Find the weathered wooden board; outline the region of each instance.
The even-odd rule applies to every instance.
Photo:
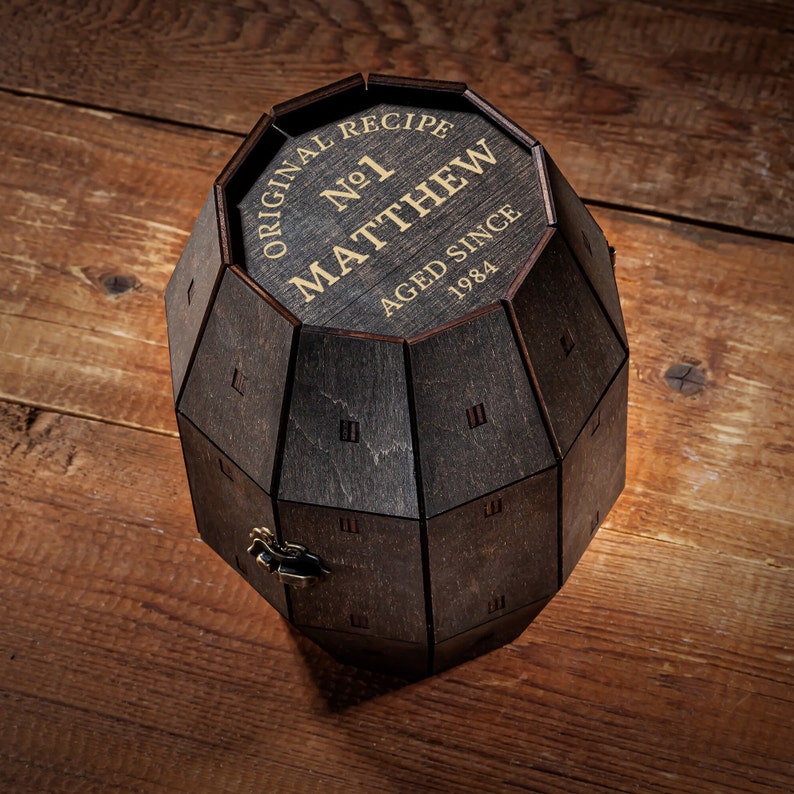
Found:
[[[184,248],[165,289],[166,315],[174,399],[177,403],[187,373],[206,321],[209,308],[212,303],[222,276],[224,262],[222,258],[217,208],[214,191],[210,190]]]
[[[236,791],[277,784],[284,790],[375,791],[564,790],[729,791],[790,791],[792,777],[790,626],[793,620],[790,554],[771,530],[787,506],[783,489],[768,489],[745,530],[753,535],[752,547],[726,533],[722,547],[703,543],[714,525],[734,516],[731,506],[711,507],[709,528],[663,481],[643,482],[640,455],[630,457],[629,489],[559,595],[514,644],[411,687],[341,667],[300,638],[233,572],[195,539],[190,504],[176,439],[3,403],[0,439],[3,458],[0,492],[4,531],[0,536],[0,673],[5,716],[0,724],[0,780],[13,791]],[[668,394],[633,372],[630,391],[648,407],[633,406],[629,435],[660,474],[681,455],[674,439],[658,431],[654,412],[668,404]],[[765,471],[777,465],[757,458],[766,444],[757,437],[717,465],[723,490],[745,486],[741,460]],[[682,420],[708,396],[670,396],[668,412]],[[676,538],[655,537],[662,520],[676,526]],[[791,476],[791,459],[778,472]]]
[[[202,540],[220,556],[232,569],[240,574],[276,609],[287,618],[289,613],[287,588],[259,567],[247,551],[251,544],[250,534],[254,527],[275,528],[273,503],[268,494],[190,422],[183,415],[178,415],[179,432],[182,441],[185,467],[188,477],[197,528]]]
[[[245,133],[267,107],[361,70],[466,81],[546,144],[581,196],[787,235],[794,233],[790,180],[794,42],[794,10],[786,2],[612,2],[604,0],[516,5],[512,0],[494,0],[485,11],[479,3],[364,2],[280,3],[246,9],[211,0],[191,4],[189,9],[135,2],[11,2],[0,8],[0,85],[9,89]]]
[[[427,640],[421,558],[419,521],[343,511],[311,505],[279,502],[279,509],[282,531],[287,541],[300,543],[319,555],[331,572],[321,586],[291,590],[295,625],[404,641],[427,647]]]
[[[440,643],[481,624],[496,620],[554,594],[558,588],[557,511],[557,470],[553,467],[520,482],[448,511],[428,521],[428,551],[435,639]]]
[[[0,172],[3,176],[0,211],[4,219],[0,240],[0,301],[0,394],[5,397],[138,426],[175,433],[162,295],[213,179],[239,143],[237,139],[42,101],[0,94]]]

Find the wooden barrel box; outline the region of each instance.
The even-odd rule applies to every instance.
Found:
[[[262,117],[213,185],[165,292],[175,405],[198,529],[203,540],[293,625],[340,661],[412,679],[427,676],[509,642],[521,633],[564,583],[623,488],[625,476],[628,347],[609,246],[596,223],[540,143],[464,84],[359,74],[273,108]]]

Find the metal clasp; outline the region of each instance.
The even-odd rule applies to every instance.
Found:
[[[308,587],[318,583],[329,573],[318,556],[309,552],[305,547],[292,543],[279,544],[273,532],[265,526],[252,529],[250,536],[251,544],[247,552],[252,555],[259,566],[276,577],[280,582],[296,587]]]

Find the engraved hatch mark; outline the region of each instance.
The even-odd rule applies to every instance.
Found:
[[[239,394],[244,395],[245,391],[245,386],[247,378],[238,368],[235,367],[231,385]]]
[[[484,409],[484,403],[480,403],[476,405],[468,408],[466,412],[469,426],[472,429],[487,422]]]
[[[505,595],[499,595],[489,601],[488,606],[488,610],[489,614],[505,609]]]
[[[575,346],[575,341],[569,329],[566,329],[563,335],[560,339],[560,343],[564,351],[566,357],[568,357],[574,348]]]
[[[340,420],[340,440],[357,443],[359,440],[359,424],[357,421],[347,420]]]
[[[219,467],[221,471],[228,479],[233,481],[232,471],[228,463],[224,459],[219,457],[218,459]]]
[[[485,505],[484,513],[486,518],[497,514],[502,512],[502,501],[501,497],[492,500]]]
[[[357,519],[355,518],[340,517],[339,524],[340,531],[352,534],[359,534]]]

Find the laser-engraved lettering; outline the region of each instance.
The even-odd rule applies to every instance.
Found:
[[[324,292],[326,286],[330,286],[339,281],[340,277],[350,272],[350,269],[343,270],[338,276],[334,276],[319,266],[319,261],[315,261],[309,267],[310,273],[313,277],[312,281],[299,277],[294,277],[288,280],[290,283],[296,286],[304,297],[306,303],[312,301],[317,296],[308,291],[320,293]],[[325,286],[320,282],[320,278],[324,279],[326,283]]]

